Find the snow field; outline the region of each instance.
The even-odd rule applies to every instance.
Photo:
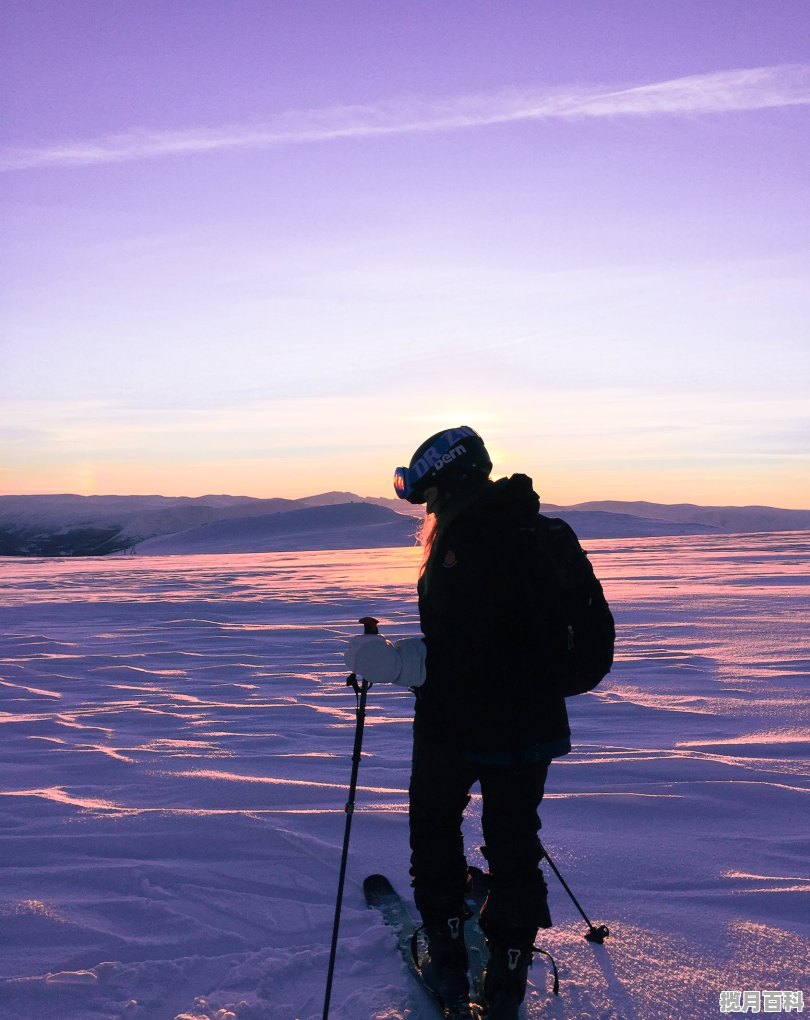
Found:
[[[320,1020],[355,726],[355,696],[345,685],[341,645],[367,613],[379,617],[389,638],[417,631],[413,591],[418,553],[406,548],[250,555],[0,562],[0,732],[3,887],[0,891],[0,1015],[35,1020]],[[560,967],[561,995],[555,999],[545,958],[535,961],[525,1013],[530,1020],[661,1020],[717,1016],[721,989],[803,989],[810,1002],[810,951],[807,792],[810,535],[785,534],[592,540],[587,544],[616,614],[619,637],[617,667],[595,693],[569,701],[575,752],[552,765],[542,814],[548,850],[593,921],[612,929],[604,948],[584,941],[585,925],[553,876],[548,874],[555,928],[539,936]],[[430,1007],[399,961],[389,932],[363,902],[361,884],[366,873],[382,869],[407,896],[407,794],[412,694],[378,685],[370,693],[331,1014],[333,1020],[430,1020]],[[464,825],[470,860],[480,865],[480,800],[475,796]]]

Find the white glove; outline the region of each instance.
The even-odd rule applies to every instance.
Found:
[[[381,634],[363,634],[351,638],[343,657],[351,672],[372,683],[392,683],[397,682],[401,669],[400,656],[395,647]]]
[[[426,660],[426,646],[422,637],[411,637],[398,640],[394,644],[394,648],[398,652],[401,662],[401,671],[396,681],[397,685],[409,688],[417,688],[424,684],[426,676],[425,664]]]

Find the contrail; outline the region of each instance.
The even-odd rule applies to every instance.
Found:
[[[177,131],[135,130],[82,141],[72,141],[38,147],[0,149],[0,171],[55,167],[79,167],[229,150],[254,150],[353,139],[430,133],[478,128],[497,124],[592,118],[704,114],[721,114],[810,104],[810,64],[790,64],[701,74],[656,83],[619,89],[562,87],[537,90],[510,90],[487,95],[462,96],[430,101],[406,100],[361,106],[343,106],[280,113],[261,123],[193,128]]]

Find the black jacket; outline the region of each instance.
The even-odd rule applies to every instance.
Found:
[[[433,550],[430,574],[419,583],[419,612],[427,649],[426,682],[417,692],[416,731],[489,760],[548,760],[570,750],[570,732],[564,699],[544,684],[543,649],[531,620],[531,606],[536,604],[526,563],[526,529],[532,527],[539,510],[539,499],[528,476],[518,474],[486,484],[477,498],[450,525]]]

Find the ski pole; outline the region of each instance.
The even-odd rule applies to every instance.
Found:
[[[323,1020],[328,1020],[332,986],[337,948],[340,918],[346,872],[351,826],[355,803],[357,782],[361,753],[367,694],[371,684],[361,676],[352,673],[345,683],[354,689],[358,699],[356,716],[357,720],[352,758],[352,768],[348,799],[345,806],[346,819],[335,912],[323,1012]],[[359,622],[363,624],[365,634],[376,634],[378,621],[371,617],[364,617]]]
[[[567,894],[574,904],[580,914],[588,925],[588,931],[584,936],[586,940],[602,945],[609,934],[609,930],[606,925],[594,926],[586,914],[566,882],[544,846],[543,847],[543,855]]]

